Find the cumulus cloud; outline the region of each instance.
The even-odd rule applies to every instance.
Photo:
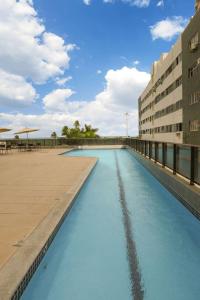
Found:
[[[68,67],[70,59],[69,52],[76,46],[71,44],[67,45],[62,38],[53,33],[47,31],[43,22],[38,18],[37,13],[31,4],[31,1],[25,0],[15,1],[17,0],[6,0],[0,2],[0,40],[3,47],[0,47],[0,67],[8,72],[29,78],[38,83],[43,82],[56,75],[62,75],[64,69]]]
[[[41,115],[26,115],[18,114],[15,119],[11,114],[0,114],[0,118],[4,121],[6,126],[16,127],[16,123],[23,127],[25,123],[28,126],[33,126],[41,128],[40,134],[49,136],[51,132],[55,130],[60,134],[62,126],[66,124],[71,125],[75,119],[79,119],[82,124],[86,123],[90,123],[94,126],[100,129],[100,135],[125,135],[125,123],[124,114],[127,110],[130,114],[130,134],[134,135],[137,134],[138,120],[137,116],[138,116],[137,104],[138,98],[144,88],[150,79],[150,75],[146,72],[142,72],[135,68],[124,67],[121,69],[108,71],[105,77],[105,87],[101,93],[97,94],[94,100],[88,102],[84,101],[74,101],[70,98],[74,92],[69,89],[58,89],[45,96],[43,100],[45,113]]]
[[[73,90],[69,89],[56,89],[47,95],[43,98],[43,102],[45,111],[49,113],[59,112],[66,113],[73,113],[80,109],[85,105],[86,105],[86,102],[82,101],[69,101],[69,98],[75,93]]]
[[[126,107],[131,109],[133,108],[137,108],[137,99],[144,87],[144,83],[146,84],[149,80],[149,76],[146,72],[142,72],[134,68],[123,67],[122,69],[114,70],[109,70],[105,76],[106,84],[106,88],[100,93],[96,97],[96,101],[100,102],[106,106],[112,107],[112,105]]]
[[[39,84],[44,83],[50,78],[63,75],[65,70],[69,67],[70,58],[69,54],[76,46],[73,44],[66,44],[62,37],[46,30],[44,23],[38,16],[31,0],[5,0],[0,2],[0,39],[1,43],[0,52],[0,82],[1,80],[0,88],[1,102],[8,105],[15,103],[15,105],[22,104],[31,104],[36,98],[36,93],[33,84]]]
[[[0,69],[0,104],[5,106],[6,105],[19,106],[32,104],[35,100],[37,96],[35,89],[33,87],[30,83],[26,82],[24,78],[23,77],[18,75],[14,75],[4,71],[4,70]]]
[[[74,93],[71,89],[57,89],[55,90],[44,97],[43,100],[45,110],[50,111],[61,111],[61,112],[66,110],[66,99],[70,98]]]
[[[179,35],[183,31],[187,24],[188,20],[180,16],[176,16],[171,18],[165,18],[167,19],[158,22],[152,26],[151,25],[150,30],[152,37],[153,40],[160,39],[166,40],[167,41],[171,41],[175,36]]]

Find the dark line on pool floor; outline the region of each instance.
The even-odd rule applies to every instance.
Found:
[[[115,158],[117,173],[118,183],[120,195],[120,202],[122,210],[123,216],[123,221],[126,239],[127,249],[127,253],[129,264],[131,283],[132,287],[131,289],[132,295],[134,300],[142,300],[144,295],[143,286],[142,288],[140,270],[138,261],[137,252],[131,225],[131,221],[129,215],[128,209],[126,201],[125,191],[122,178],[121,175],[118,160],[117,154],[115,151]]]

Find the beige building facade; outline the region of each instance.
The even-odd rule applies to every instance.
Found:
[[[160,60],[153,63],[150,81],[140,97],[138,102],[139,112],[139,133],[140,139],[152,141],[166,142],[180,144],[200,145],[200,0],[196,0],[195,5],[195,13],[186,28],[170,51],[161,55]]]
[[[151,80],[139,99],[139,133],[141,139],[158,141],[179,143],[183,143],[182,126],[183,117],[182,102],[182,46],[181,39],[178,40],[169,53],[162,54],[159,61],[154,62],[151,73]]]

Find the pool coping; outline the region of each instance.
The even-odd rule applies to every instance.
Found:
[[[32,277],[49,247],[55,236],[60,227],[65,219],[82,188],[84,184],[93,170],[97,163],[99,159],[93,157],[93,159],[89,165],[89,167],[83,171],[81,178],[77,182],[74,190],[63,194],[62,199],[49,213],[44,219],[26,240],[20,250],[15,253],[0,272],[0,299],[5,300],[14,300],[19,299]],[[69,152],[68,150],[63,153]]]

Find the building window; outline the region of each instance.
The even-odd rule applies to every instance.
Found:
[[[190,78],[198,75],[199,73],[200,62],[200,58],[198,58],[191,68],[188,69],[188,77]]]
[[[192,120],[194,121],[190,121],[190,131],[200,131],[200,120]]]
[[[191,51],[195,51],[198,47],[199,40],[199,36],[198,31],[192,38],[189,43],[190,52]]]
[[[176,82],[176,88],[178,88],[182,83],[182,77],[181,77],[177,79]]]
[[[190,95],[190,103],[189,101],[190,105],[192,105],[198,103],[200,103],[200,91],[197,91],[193,93]]]
[[[182,130],[182,123],[176,123],[178,124],[164,125],[166,126],[157,127],[153,129],[151,129],[151,132],[154,131],[154,133],[164,133],[181,132]]]
[[[175,64],[176,65],[178,65],[182,60],[182,54],[180,54],[176,57]]]
[[[178,100],[175,104],[176,110],[178,110],[182,108],[183,104],[182,105],[183,101],[181,99],[179,102]]]
[[[182,130],[182,123],[178,123],[177,125],[176,123],[176,127],[175,131],[177,132],[181,132]]]
[[[141,105],[142,104],[156,91],[156,90],[159,85],[162,85],[163,82],[171,73],[182,60],[182,53],[180,53],[173,62],[170,66],[163,74],[158,80],[156,83],[148,92],[143,99],[141,97],[138,99]]]

